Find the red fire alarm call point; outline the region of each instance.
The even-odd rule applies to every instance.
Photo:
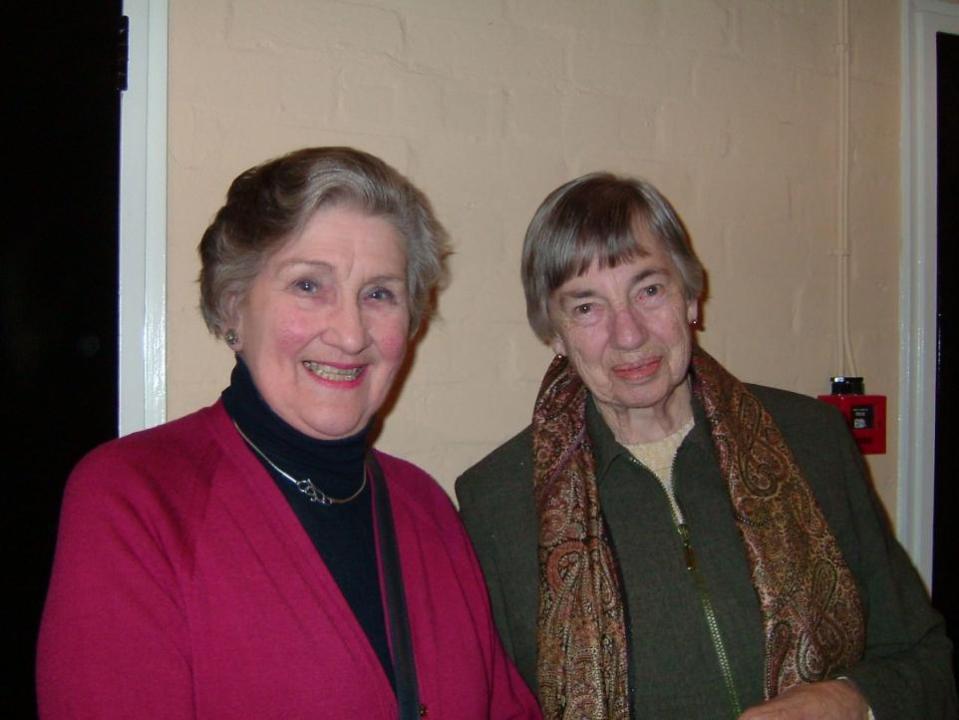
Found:
[[[884,454],[886,450],[886,397],[882,395],[865,395],[863,377],[831,377],[831,394],[819,396],[819,399],[837,407],[843,414],[862,453],[867,454]]]

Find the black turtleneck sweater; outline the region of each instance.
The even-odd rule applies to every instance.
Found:
[[[292,483],[268,464],[256,451],[251,449],[285,496],[317,549],[367,636],[390,681],[394,683],[377,568],[370,487],[368,483],[358,497],[348,503],[328,506],[313,502]],[[230,385],[221,395],[226,410],[245,436],[276,465],[297,479],[310,478],[317,488],[334,498],[348,498],[362,485],[369,427],[354,436],[332,441],[314,439],[296,430],[279,417],[261,397],[244,362],[238,356]]]

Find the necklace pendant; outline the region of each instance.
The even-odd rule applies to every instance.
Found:
[[[315,486],[309,478],[297,479],[278,466],[250,440],[234,420],[233,424],[239,434],[253,451],[270,467],[291,483],[311,501],[324,506],[340,505],[348,503],[359,497],[366,487],[368,480],[368,469],[364,461],[363,472],[359,488],[350,496],[346,498],[335,498],[327,494]]]
[[[316,489],[309,478],[297,479],[294,481],[297,489],[308,497],[311,502],[317,502],[321,503],[322,499],[319,497]]]
[[[298,489],[308,497],[311,502],[317,503],[323,506],[330,506],[334,504],[334,499],[315,486],[309,478],[295,480]]]

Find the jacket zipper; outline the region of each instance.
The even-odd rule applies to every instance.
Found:
[[[698,567],[689,529],[681,512],[674,494],[670,492],[663,481],[654,473],[650,472],[657,480],[667,497],[673,522],[682,542],[686,568],[692,575],[700,600],[713,646],[720,666],[732,712],[732,717],[737,718],[743,713],[736,689],[731,666],[715,613],[705,581]],[[638,459],[629,454],[630,460],[640,467],[646,469]],[[673,466],[674,471],[676,461],[674,457]]]

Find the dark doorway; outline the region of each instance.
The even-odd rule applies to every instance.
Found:
[[[5,500],[2,511],[5,550],[12,572],[7,573],[7,671],[1,676],[3,717],[34,717],[36,713],[33,672],[36,635],[52,557],[61,494],[69,470],[88,449],[117,435],[117,352],[119,145],[118,34],[121,0],[100,0],[94,3],[56,2],[37,5],[14,3],[4,14],[8,80],[6,177],[7,213],[4,241],[0,245],[0,365],[5,387],[2,426]]]
[[[959,362],[959,304],[952,285],[959,271],[959,249],[956,242],[959,237],[959,35],[937,33],[937,118],[938,166],[937,209],[938,284],[937,327],[938,334],[936,439],[935,504],[933,542],[933,603],[945,616],[950,637],[954,643],[954,671],[959,678],[959,665],[956,644],[959,640],[959,587],[955,565],[958,554],[956,514],[959,510],[959,460],[953,447],[959,424],[952,412],[959,402],[959,384],[949,370]]]

